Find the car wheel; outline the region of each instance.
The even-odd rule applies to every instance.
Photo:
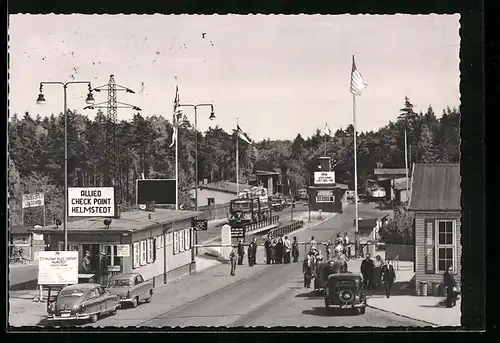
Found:
[[[91,319],[92,324],[93,323],[96,323],[98,320],[98,316],[97,314],[93,314],[90,319]]]
[[[132,307],[135,308],[138,306],[138,297],[136,297],[132,302]]]
[[[150,290],[150,295],[146,300],[145,299],[146,303],[150,303],[152,300],[153,292],[154,291]]]
[[[366,308],[364,307],[360,308],[359,309],[359,314],[364,315],[365,313]]]

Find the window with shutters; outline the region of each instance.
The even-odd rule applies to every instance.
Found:
[[[134,244],[133,242],[133,268],[138,268],[140,265],[140,244],[139,242],[135,242]]]
[[[185,239],[184,230],[180,230],[182,231],[179,231],[179,251],[182,252],[185,250],[185,244],[184,246]]]
[[[141,247],[140,248],[141,253],[140,260],[140,265],[142,266],[147,264],[147,242],[146,240],[142,240],[140,243]]]
[[[153,239],[148,239],[146,240],[147,246],[147,263],[152,263],[153,261],[153,252],[154,254],[153,245],[154,247]]]
[[[165,235],[163,234],[161,235],[156,236],[156,249],[160,249],[164,247],[164,241]]]
[[[190,248],[190,229],[185,229],[184,232],[185,240],[184,238],[185,246],[185,250],[189,250]]]
[[[435,238],[436,244],[436,260],[437,272],[440,273],[444,272],[449,266],[452,266],[454,272],[456,272],[456,220],[438,220],[436,224],[436,234]]]
[[[435,273],[435,263],[434,259],[435,255],[434,234],[434,220],[426,219],[424,222],[424,237],[425,243],[424,241],[425,249],[425,274],[431,274]]]
[[[173,234],[171,233],[167,233],[165,236],[165,246],[171,246],[173,243]]]
[[[174,254],[180,253],[179,252],[179,232],[177,231],[173,233],[173,242]]]

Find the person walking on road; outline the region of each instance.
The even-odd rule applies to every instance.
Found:
[[[325,247],[326,251],[326,254],[327,260],[330,260],[331,257],[333,257],[332,250],[332,245],[330,240],[327,240]]]
[[[316,248],[317,242],[318,241],[316,241],[314,236],[312,236],[310,242],[309,241],[310,249],[310,250],[314,248]]]
[[[303,263],[304,286],[304,287],[309,288],[310,288],[313,275],[314,265],[314,259],[313,254],[311,251],[310,253],[306,255],[304,260]]]
[[[298,243],[297,238],[295,235],[293,238],[292,248],[292,252],[293,262],[298,262],[299,256],[299,247]]]
[[[288,236],[285,236],[283,243],[284,255],[284,263],[290,263],[291,261],[291,252],[292,246],[291,248],[291,243],[288,238]]]
[[[257,239],[255,236],[253,239],[253,265],[257,264],[256,260],[257,248]]]
[[[348,259],[351,258],[351,245],[347,232],[344,233],[343,242],[345,250],[345,254]]]
[[[384,287],[386,296],[389,299],[392,286],[392,285],[396,278],[395,272],[393,267],[388,260],[385,260],[385,262],[381,269],[382,275],[382,279],[384,283]]]
[[[456,305],[456,301],[458,293],[458,291],[454,277],[452,273],[453,269],[452,265],[450,265],[444,273],[443,276],[443,283],[445,287],[446,291],[447,297],[445,301],[446,307],[450,308]]]
[[[384,262],[381,260],[381,256],[377,255],[375,258],[374,264],[373,279],[373,283],[374,289],[378,289],[380,287],[382,280],[382,267],[384,266]]]
[[[277,250],[276,246],[277,244],[277,240],[275,239],[272,240],[271,249],[271,264],[276,264],[277,254]]]
[[[372,259],[370,258],[370,254],[368,253],[367,252],[366,257],[362,262],[361,265],[361,272],[365,289],[371,289],[373,280],[373,275],[374,263]]]
[[[231,265],[231,270],[230,275],[234,276],[235,274],[236,267],[237,263],[237,248],[235,247],[233,247],[229,256],[230,261]]]
[[[241,238],[238,243],[237,249],[238,259],[238,265],[243,265],[243,260],[245,253],[243,242],[243,241]]]
[[[266,255],[266,264],[271,264],[271,256],[272,258],[271,246],[272,244],[271,237],[269,234],[264,244]]]

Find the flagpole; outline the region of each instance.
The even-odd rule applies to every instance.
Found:
[[[355,95],[353,94],[353,112],[354,144],[354,174],[355,208],[355,249],[356,257],[360,256],[359,255],[359,232],[358,217],[359,219],[358,210],[358,191],[357,168],[357,136],[356,113],[356,104]]]
[[[408,175],[409,177],[408,166],[408,155],[407,146],[408,148],[407,141],[407,126],[405,121],[404,137],[405,151],[405,163],[406,181],[406,188],[407,192],[406,195],[408,198],[409,192],[409,182]]]
[[[237,131],[236,140],[236,175],[237,193],[237,197],[239,194],[239,134]],[[238,118],[237,116],[237,128],[239,127],[239,123]]]
[[[176,125],[177,125],[176,131],[175,142],[175,162],[176,184],[177,182],[176,189],[176,210],[179,210],[179,171],[178,150],[178,138],[179,134],[178,133],[179,131],[178,118],[176,118],[177,120],[175,124]],[[177,116],[177,112],[173,115]]]
[[[325,158],[327,155],[327,136],[326,132],[324,133],[325,137]]]

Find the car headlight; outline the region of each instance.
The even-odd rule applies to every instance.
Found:
[[[79,307],[79,312],[84,312],[86,308],[84,304],[81,304]]]

